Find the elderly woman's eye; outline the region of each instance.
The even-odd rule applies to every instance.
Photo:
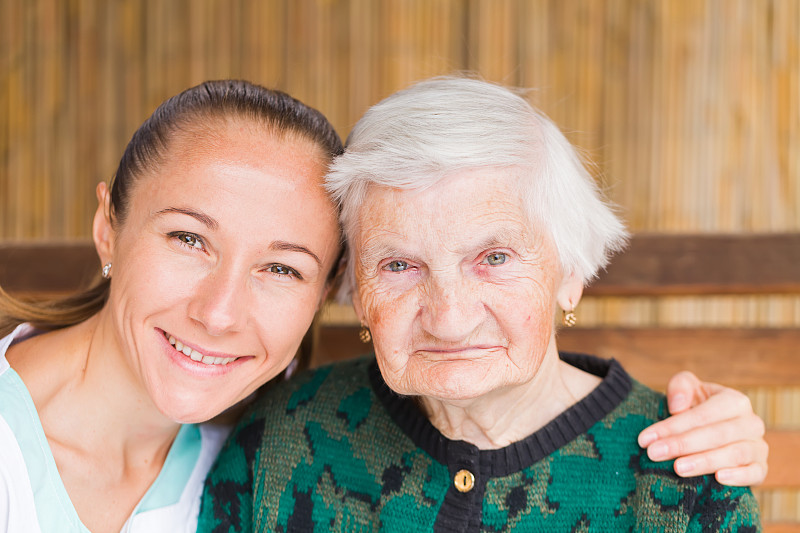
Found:
[[[268,272],[281,276],[285,276],[294,277],[298,279],[303,279],[298,272],[292,268],[285,265],[279,264],[273,264],[268,266],[265,270]]]
[[[484,260],[484,263],[494,266],[499,265],[505,263],[506,259],[506,254],[498,252],[494,252],[487,255]]]
[[[197,235],[192,233],[184,232],[173,232],[168,235],[178,240],[179,244],[192,248],[200,250],[204,250],[204,244],[202,239]]]
[[[401,272],[406,270],[410,267],[407,262],[399,260],[395,260],[387,264],[384,268],[392,272]]]

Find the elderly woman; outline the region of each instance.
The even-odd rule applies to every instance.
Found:
[[[625,228],[602,198],[574,151],[553,123],[507,89],[469,79],[434,79],[395,94],[371,109],[353,129],[345,155],[335,160],[326,187],[341,206],[341,220],[350,248],[342,293],[350,294],[364,330],[373,337],[376,356],[321,369],[275,388],[239,427],[209,478],[200,529],[275,531],[681,531],[758,529],[757,507],[750,489],[723,487],[710,477],[677,478],[670,462],[655,463],[636,442],[639,432],[668,413],[664,397],[633,380],[617,362],[557,351],[554,317],[564,312],[571,321],[585,285],[625,242]]]

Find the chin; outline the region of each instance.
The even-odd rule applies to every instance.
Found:
[[[157,406],[160,412],[167,418],[175,422],[183,424],[198,423],[203,423],[213,418],[225,409],[221,407],[217,408],[213,406],[203,404],[203,400],[195,397],[190,397],[186,398],[163,398],[158,402]]]
[[[483,365],[477,365],[473,362],[449,362],[447,363],[440,363],[426,370],[423,379],[413,381],[421,386],[413,395],[427,396],[446,401],[473,400],[479,398],[501,386],[497,381],[491,370]]]

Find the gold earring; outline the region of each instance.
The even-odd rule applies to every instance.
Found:
[[[369,343],[371,340],[371,334],[369,329],[363,321],[361,323],[361,329],[359,332],[359,338],[363,344]]]
[[[111,275],[112,262],[107,262],[102,268],[102,277],[105,279],[110,279]]]
[[[575,314],[574,309],[569,311],[564,310],[563,313],[562,321],[565,326],[570,328],[576,325],[577,321],[577,318]]]

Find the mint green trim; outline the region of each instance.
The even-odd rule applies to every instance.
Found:
[[[28,390],[20,376],[9,366],[4,372],[0,371],[0,414],[15,436],[23,457],[32,489],[38,522],[42,533],[52,533],[68,531],[78,533],[90,533],[81,521],[71,501],[61,478],[35,406]],[[179,502],[193,472],[202,448],[202,438],[199,426],[191,424],[182,425],[169,451],[164,465],[153,483],[137,506],[134,515],[173,505]]]
[[[168,453],[165,463],[156,479],[148,490],[138,506],[134,514],[146,512],[178,503],[187,485],[199,457],[202,443],[201,433],[199,427],[193,424],[186,424],[181,427]]]
[[[35,506],[41,532],[45,533],[69,531],[90,532],[79,519],[63,484],[31,396],[23,381],[12,368],[8,368],[0,377],[0,414],[13,432],[23,456],[34,495]]]

